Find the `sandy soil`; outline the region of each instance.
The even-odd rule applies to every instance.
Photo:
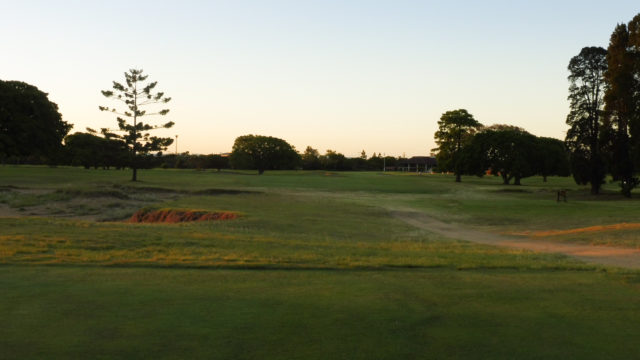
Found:
[[[488,233],[471,229],[459,224],[450,224],[442,222],[419,212],[393,210],[391,215],[413,226],[436,233],[449,238],[469,241],[484,244],[530,250],[539,252],[560,253],[591,263],[624,268],[640,269],[640,250],[636,249],[576,244],[558,243],[546,241],[542,238],[536,239],[526,239]]]

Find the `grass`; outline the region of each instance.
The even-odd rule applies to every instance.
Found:
[[[282,359],[396,359],[400,358],[487,359],[637,358],[640,354],[636,344],[640,331],[636,325],[640,321],[638,284],[602,273],[550,272],[415,270],[383,271],[306,271],[186,270],[12,267],[0,267],[0,285],[4,291],[0,306],[4,326],[0,327],[0,345],[5,359],[44,358],[107,358]]]
[[[564,359],[638,358],[640,275],[636,272],[583,264],[566,256],[492,247],[450,239],[415,228],[389,215],[395,209],[423,212],[442,220],[498,233],[572,228],[636,221],[640,212],[635,199],[625,200],[615,193],[615,184],[608,184],[602,197],[594,198],[567,178],[553,178],[545,185],[539,178],[525,179],[523,187],[502,186],[496,178],[465,178],[457,185],[450,176],[370,173],[268,172],[261,176],[248,173],[150,170],[140,171],[141,183],[130,183],[128,172],[59,168],[2,166],[0,172],[0,209],[15,215],[0,217],[0,319],[0,358],[214,358],[247,359],[315,358]],[[173,224],[135,224],[118,221],[145,207],[241,212],[243,216],[235,220]],[[637,230],[559,235],[550,240],[638,247]],[[570,188],[568,203],[556,203],[554,189]]]

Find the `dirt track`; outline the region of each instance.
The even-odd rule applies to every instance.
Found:
[[[416,227],[433,232],[449,238],[469,241],[484,244],[530,250],[539,252],[560,253],[588,262],[610,266],[636,269],[640,269],[640,250],[636,249],[576,244],[568,244],[549,242],[542,240],[535,240],[523,239],[478,231],[466,228],[458,224],[448,224],[432,218],[422,213],[413,211],[391,211],[392,216]]]

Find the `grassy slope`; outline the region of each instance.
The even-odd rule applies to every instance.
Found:
[[[142,172],[139,186],[195,190],[222,188],[262,190],[259,194],[203,196],[187,195],[162,203],[166,206],[242,211],[246,216],[238,221],[177,225],[140,225],[43,218],[0,218],[0,289],[4,289],[0,302],[0,358],[188,358],[451,358],[594,358],[638,358],[640,278],[634,273],[595,271],[559,256],[500,249],[441,239],[427,232],[416,230],[387,216],[387,207],[417,208],[446,220],[465,221],[491,230],[521,227],[538,228],[548,221],[560,227],[559,216],[567,216],[575,227],[605,220],[620,222],[638,215],[631,201],[591,200],[566,179],[554,179],[549,187],[524,186],[524,192],[508,192],[494,179],[472,179],[466,184],[452,184],[449,177],[400,176],[360,173],[329,175],[322,173],[268,173],[264,176],[155,170]],[[0,186],[15,185],[31,188],[96,190],[129,186],[128,172],[0,167]],[[574,189],[569,204],[558,204],[547,198],[555,186]],[[232,270],[232,268],[278,268],[270,271]],[[89,267],[85,265],[136,266],[124,268]],[[53,200],[36,194],[32,202]],[[215,270],[187,268],[192,266],[222,268]],[[47,263],[66,266],[25,266]]]

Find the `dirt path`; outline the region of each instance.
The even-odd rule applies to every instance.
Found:
[[[518,238],[488,233],[466,228],[458,224],[447,224],[419,212],[411,211],[391,211],[392,216],[416,227],[433,232],[450,238],[491,245],[531,250],[539,252],[562,253],[586,262],[625,268],[640,269],[640,250],[636,249],[576,244],[566,244]]]

